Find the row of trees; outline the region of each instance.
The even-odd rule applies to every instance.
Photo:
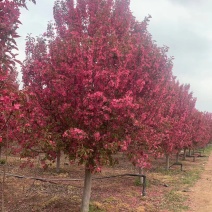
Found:
[[[26,58],[23,64],[22,69],[24,87],[20,91],[16,81],[15,56],[12,51],[16,46],[15,40],[18,36],[16,32],[19,23],[19,7],[25,6],[25,1],[16,1],[2,0],[0,4],[1,27],[0,36],[0,43],[2,51],[0,57],[1,62],[0,71],[0,146],[4,145],[6,140],[10,139],[9,147],[23,157],[33,158],[42,152],[46,154],[43,160],[44,167],[46,159],[56,161],[59,169],[60,155],[62,151],[68,156],[71,161],[76,160],[81,164],[85,164],[85,179],[84,196],[81,211],[88,211],[91,188],[91,173],[101,171],[102,165],[114,163],[113,154],[122,151],[127,155],[134,165],[142,168],[148,166],[148,155],[159,156],[165,153],[167,160],[171,154],[178,153],[183,149],[190,149],[203,147],[211,140],[212,132],[212,117],[210,113],[198,111],[195,107],[195,99],[189,89],[189,85],[180,84],[172,74],[172,58],[167,58],[167,47],[158,47],[147,30],[149,18],[145,18],[142,22],[137,21],[129,9],[130,0],[79,0],[75,2],[71,0],[56,0],[54,8],[54,15],[55,23],[48,25],[47,30],[42,36],[35,38],[28,36],[26,40]]]

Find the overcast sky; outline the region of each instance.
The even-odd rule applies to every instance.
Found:
[[[174,64],[173,73],[179,80],[182,83],[190,84],[194,97],[197,97],[196,108],[201,111],[205,111],[212,112],[212,15],[211,11],[212,5],[212,0],[131,0],[131,9],[137,20],[143,20],[145,16],[152,15],[148,28],[152,36],[159,46],[163,46],[164,45],[169,47],[169,55],[174,57]],[[46,29],[48,21],[53,20],[52,9],[54,0],[37,0],[37,5],[28,4],[29,11],[22,9],[21,18],[22,25],[19,30],[19,33],[22,37],[18,41],[18,46],[20,51],[19,59],[24,60],[25,37],[29,32],[34,36],[42,34]]]

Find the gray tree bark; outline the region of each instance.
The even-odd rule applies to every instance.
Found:
[[[170,165],[170,158],[169,154],[166,154],[166,169],[168,172]]]
[[[191,156],[191,149],[189,149],[189,156]]]
[[[180,162],[179,161],[179,152],[177,152],[176,155],[176,163]]]
[[[184,149],[183,158],[183,160],[186,160],[186,149]]]
[[[144,175],[144,169],[140,167],[139,168],[139,173],[140,175]],[[140,183],[143,184],[143,177],[140,177]]]
[[[60,169],[60,164],[61,152],[59,151],[57,152],[56,165],[56,172],[59,173]]]
[[[92,174],[90,170],[85,167],[85,175],[84,182],[83,195],[81,207],[81,212],[89,212],[89,207],[91,192],[92,176]]]

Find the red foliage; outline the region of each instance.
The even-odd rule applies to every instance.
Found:
[[[210,113],[204,112],[200,112],[196,110],[193,114],[192,119],[193,119],[192,124],[191,139],[191,143],[190,148],[200,148],[204,147],[211,141],[212,137],[212,114]]]
[[[172,75],[172,59],[166,58],[167,47],[159,48],[152,40],[146,28],[149,18],[141,22],[136,22],[129,9],[129,0],[122,1],[78,0],[74,7],[74,1],[56,1],[54,9],[55,24],[50,24],[46,33],[36,40],[31,37],[27,38],[26,59],[23,69],[24,91],[18,93],[18,86],[15,81],[16,75],[14,67],[16,60],[12,50],[16,49],[15,40],[18,36],[16,30],[19,24],[19,7],[26,6],[25,0],[13,1],[5,0],[0,2],[0,14],[1,20],[0,45],[2,52],[0,56],[0,92],[0,133],[4,139],[6,124],[10,121],[13,136],[21,145],[22,154],[26,156],[36,155],[40,151],[45,151],[48,158],[54,160],[59,150],[63,150],[71,159],[78,159],[82,162],[88,163],[93,170],[105,163],[112,162],[112,154],[120,150],[126,152],[134,164],[145,167],[148,153],[158,154],[162,152],[170,154],[183,148],[203,146],[211,139],[211,114],[195,111],[195,100],[189,92],[189,86],[178,84]]]
[[[170,154],[178,152],[189,145],[191,141],[190,134],[188,133],[191,127],[190,120],[192,114],[195,107],[195,100],[192,96],[192,93],[189,93],[189,85],[181,85],[177,82],[173,81],[170,85],[168,90],[168,95],[167,102],[165,102],[163,117],[163,121],[161,124],[162,130],[161,128],[162,134],[161,139],[160,146],[163,150],[165,154]]]
[[[1,51],[0,58],[0,111],[0,133],[3,139],[5,136],[6,130],[6,126],[10,120],[13,112],[17,106],[15,103],[17,100],[17,89],[18,87],[15,81],[16,76],[16,72],[14,68],[15,62],[15,57],[16,55],[12,53],[12,50],[16,49],[16,44],[14,39],[17,37],[16,30],[18,26],[18,22],[19,14],[18,6],[14,3],[10,1],[0,1],[0,16],[1,20],[0,41],[0,47]]]
[[[48,157],[55,159],[57,151],[62,150],[72,159],[79,159],[81,163],[87,163],[92,171],[108,161],[112,162],[112,154],[120,150],[126,152],[132,161],[139,166],[146,166],[147,153],[152,153],[156,155],[163,153],[170,154],[192,145],[193,119],[195,100],[189,90],[189,86],[179,84],[172,75],[172,60],[166,56],[167,48],[159,48],[152,40],[147,30],[148,18],[141,22],[137,22],[131,14],[128,1],[106,1],[94,0],[90,1],[78,0],[75,6],[73,1],[56,1],[54,8],[55,24],[49,24],[46,32],[36,40],[29,36],[27,40],[26,51],[26,59],[23,69],[23,78],[26,90],[30,97],[24,113],[27,118],[24,128],[30,135],[23,139],[22,145],[32,150],[38,147],[47,153]],[[210,122],[204,119],[202,128],[206,129]],[[209,136],[204,136],[203,141],[209,140]]]
[[[34,95],[36,102],[31,105],[42,114],[43,122],[50,133],[57,137],[54,141],[57,147],[65,151],[71,158],[78,158],[82,162],[89,163],[91,169],[100,166],[107,161],[111,161],[111,155],[118,150],[126,150],[131,142],[137,138],[135,133],[138,129],[138,121],[143,121],[141,117],[147,116],[141,111],[146,107],[146,113],[150,114],[153,109],[149,110],[146,104],[139,104],[158,95],[164,82],[168,81],[171,71],[168,59],[164,55],[164,49],[157,48],[146,29],[148,18],[141,23],[136,21],[129,10],[129,1],[118,2],[108,1],[103,2],[97,1],[78,1],[75,8],[72,1],[67,1],[56,2],[54,9],[56,25],[49,25],[48,30],[44,35],[36,40],[28,36],[26,49],[27,57],[23,71],[24,86]]]
[[[12,128],[15,124],[10,122],[14,121],[14,115],[20,106],[18,96],[18,85],[16,81],[17,71],[16,73],[15,62],[21,63],[16,59],[17,54],[14,54],[13,50],[17,50],[15,39],[19,37],[16,31],[20,23],[19,18],[20,13],[19,12],[19,8],[25,5],[25,0],[15,1],[6,0],[2,0],[0,3],[0,17],[1,21],[0,26],[0,47],[1,51],[0,58],[0,113],[0,133],[3,139],[5,136],[6,130],[6,126],[10,123]]]

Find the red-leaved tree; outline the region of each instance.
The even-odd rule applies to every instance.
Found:
[[[170,67],[163,71],[163,67],[168,67],[168,60],[163,58],[163,50],[159,50],[152,41],[150,36],[146,29],[148,18],[141,22],[137,22],[132,15],[129,8],[129,1],[111,0],[104,1],[100,0],[78,0],[75,6],[73,1],[56,1],[54,9],[55,25],[49,25],[46,33],[36,40],[30,37],[27,38],[26,53],[27,57],[23,69],[24,86],[33,97],[30,101],[34,101],[33,108],[41,114],[40,123],[36,121],[39,127],[44,124],[45,131],[49,133],[57,151],[63,151],[72,160],[76,159],[85,164],[85,179],[84,196],[82,206],[82,211],[88,211],[91,187],[91,172],[101,170],[101,166],[107,163],[113,163],[112,155],[118,151],[127,149],[130,144],[137,138],[138,122],[142,120],[141,107],[139,110],[139,105],[153,88],[152,97],[159,93],[160,87],[165,80],[163,74],[170,71]],[[30,120],[34,123],[36,119],[36,115]],[[30,127],[35,125],[29,122]]]

